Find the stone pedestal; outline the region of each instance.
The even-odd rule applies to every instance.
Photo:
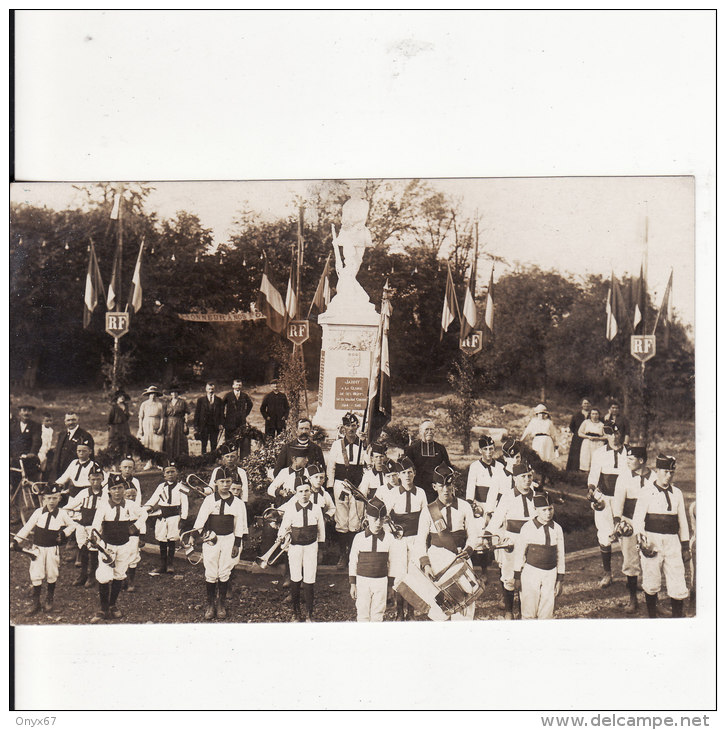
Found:
[[[318,407],[314,422],[327,430],[329,439],[337,438],[337,430],[345,413],[351,411],[357,414],[361,420],[367,404],[370,372],[373,360],[380,317],[371,302],[358,302],[355,308],[340,306],[343,302],[336,303],[336,297],[331,302],[327,311],[317,319],[322,328],[322,341],[318,401]]]

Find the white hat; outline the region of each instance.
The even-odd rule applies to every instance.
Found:
[[[535,415],[542,413],[546,413],[549,414],[549,412],[547,408],[544,404],[538,404],[534,410]]]

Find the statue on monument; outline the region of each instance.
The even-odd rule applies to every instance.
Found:
[[[366,225],[369,208],[369,204],[362,196],[359,190],[351,186],[351,196],[342,207],[342,219],[340,231],[336,235],[335,226],[332,226],[335,266],[338,277],[337,291],[330,303],[326,312],[329,316],[363,307],[375,309],[367,294],[358,281],[357,276],[365,250],[373,245],[371,234]]]

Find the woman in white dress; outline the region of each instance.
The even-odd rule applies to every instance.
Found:
[[[534,411],[534,415],[523,432],[521,439],[523,442],[528,437],[532,437],[532,448],[539,456],[543,461],[551,462],[558,456],[557,431],[552,421],[547,407],[543,404],[539,404]]]
[[[149,396],[141,405],[138,412],[139,423],[138,437],[144,446],[154,451],[162,452],[164,444],[165,422],[165,404],[160,400],[161,393],[157,386],[152,385],[143,392],[141,396]],[[151,468],[151,460],[145,465],[145,469]]]
[[[604,435],[604,425],[600,418],[600,411],[595,408],[590,410],[589,417],[583,421],[579,428],[578,435],[583,439],[580,454],[580,471],[589,472],[592,454],[604,444],[608,440]]]

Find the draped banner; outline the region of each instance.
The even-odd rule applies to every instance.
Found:
[[[178,318],[186,321],[197,322],[228,322],[251,321],[265,321],[265,315],[261,313],[245,312],[240,313],[232,313],[228,314],[218,313],[178,313]]]

